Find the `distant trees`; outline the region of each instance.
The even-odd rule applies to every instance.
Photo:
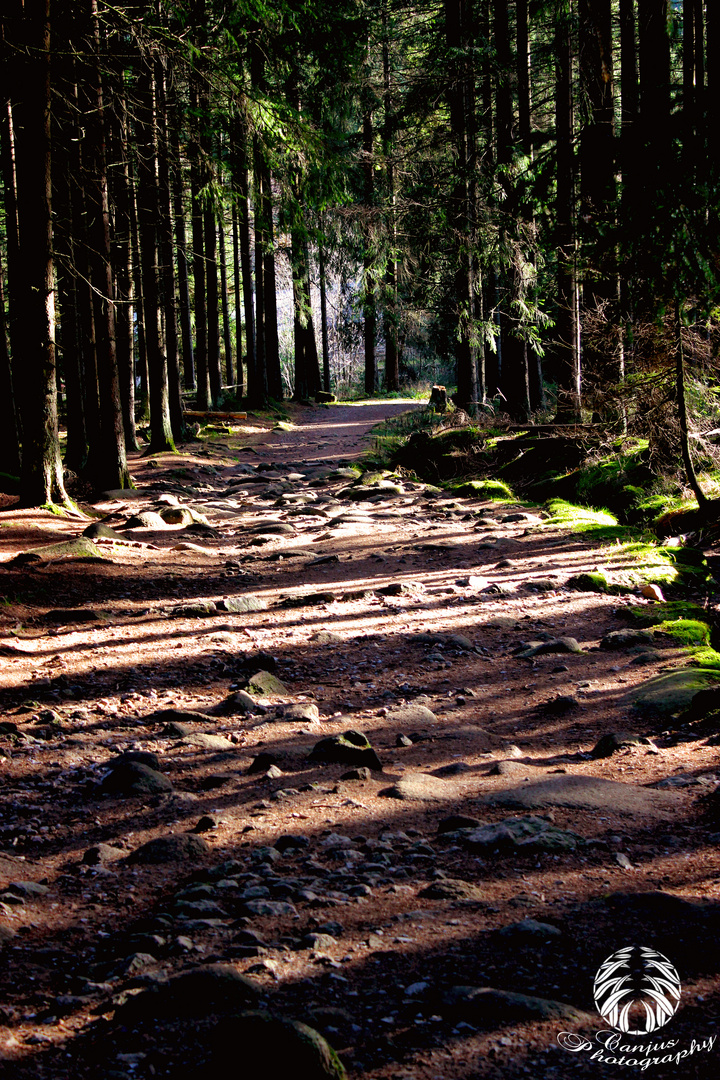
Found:
[[[169,451],[186,436],[182,403],[190,394],[201,411],[238,392],[253,408],[289,393],[305,401],[332,381],[327,297],[340,284],[346,307],[346,331],[364,353],[364,390],[396,390],[415,364],[457,383],[457,402],[471,412],[493,408],[524,422],[546,401],[560,423],[595,415],[610,423],[634,423],[628,395],[645,363],[640,328],[677,309],[677,323],[716,319],[720,158],[713,62],[718,52],[718,21],[709,4],[660,0],[449,0],[427,11],[402,0],[308,4],[299,0],[267,10],[218,0],[158,0],[101,7],[96,0],[8,0],[2,12],[0,144],[0,474],[19,478],[24,501],[65,500],[57,416],[59,390],[65,466],[100,488],[128,485],[127,451],[137,448],[136,423],[149,419],[149,450]],[[278,330],[281,306],[291,311],[292,347]],[[674,345],[663,370],[677,371]]]

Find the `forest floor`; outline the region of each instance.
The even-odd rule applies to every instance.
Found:
[[[0,517],[0,947],[0,1061],[8,1078],[198,1077],[215,1050],[217,1015],[240,1002],[302,1021],[326,1035],[353,1080],[467,1080],[615,1075],[654,1055],[646,1076],[717,1076],[716,1034],[720,1005],[720,834],[704,800],[720,778],[719,745],[633,714],[634,696],[650,678],[685,667],[687,656],[666,637],[601,648],[606,633],[633,627],[627,613],[649,599],[569,590],[565,580],[603,560],[597,544],[549,523],[541,509],[454,498],[411,479],[362,491],[349,467],[366,448],[373,425],[412,406],[396,401],[292,409],[288,431],[250,420],[239,434],[189,443],[178,454],[131,458],[137,492],[93,504],[123,540],[98,539],[84,557],[15,558],[22,552],[78,537],[89,522],[19,509],[6,497]],[[644,1045],[618,1065],[596,1034],[610,1026],[595,1010],[592,980],[610,953],[632,944],[659,949],[676,966],[683,986],[678,1014],[654,1036],[624,1036],[623,1044]],[[366,734],[381,762],[351,743],[344,762],[322,763],[309,755],[318,740],[350,730]],[[599,759],[590,753],[602,736],[625,731],[649,737]],[[137,514],[169,510],[178,501],[207,520],[174,525]],[[274,1080],[277,1047],[268,1037],[258,1067],[231,1074]]]

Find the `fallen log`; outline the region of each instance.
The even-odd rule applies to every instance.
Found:
[[[243,420],[247,419],[247,412],[239,412],[203,411],[187,410],[183,413],[186,418],[193,419],[218,420],[222,421],[237,420]]]

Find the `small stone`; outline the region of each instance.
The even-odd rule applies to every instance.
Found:
[[[217,605],[212,601],[195,601],[191,603],[180,605],[172,610],[172,615],[177,618],[199,618],[211,616],[217,614]]]
[[[349,770],[341,775],[341,780],[354,781],[369,781],[372,777],[371,770],[367,767],[364,766]]]
[[[510,937],[519,941],[548,940],[562,937],[562,931],[557,927],[548,923],[537,921],[531,918],[503,926],[498,933],[503,937]]]
[[[484,899],[482,891],[478,886],[460,879],[446,878],[432,883],[421,890],[418,895],[423,898],[435,899],[468,900],[478,901]]]
[[[184,861],[194,861],[202,858],[212,850],[207,843],[199,837],[186,834],[177,834],[159,837],[150,841],[133,851],[128,859],[128,863],[140,865],[158,865],[168,863]]]
[[[627,855],[621,852],[616,852],[614,857],[616,862],[621,868],[629,870],[633,869],[633,865]]]
[[[282,720],[290,722],[294,721],[299,722],[304,722],[313,724],[319,722],[320,716],[317,705],[310,703],[296,703],[277,707],[278,715]]]
[[[219,823],[217,819],[210,815],[203,815],[196,823],[192,830],[193,833],[198,834],[217,829]]]
[[[225,716],[232,715],[250,715],[255,713],[264,714],[268,712],[267,707],[257,702],[252,696],[244,690],[240,690],[229,695],[210,710],[213,715]]]
[[[655,584],[644,584],[640,591],[643,597],[650,600],[662,603],[664,602],[664,596],[659,586]]]
[[[381,790],[378,794],[397,799],[426,802],[438,802],[450,798],[456,792],[451,783],[438,777],[423,773],[412,773],[405,776],[392,786]]]
[[[277,764],[278,758],[271,752],[264,751],[255,756],[247,771],[249,774],[266,773],[271,767]],[[279,769],[277,775],[282,775]]]
[[[489,1022],[505,1023],[513,1021],[536,1020],[559,1020],[585,1026],[591,1020],[589,1016],[568,1003],[487,987],[454,986],[444,996],[444,1011],[453,1019],[459,1018],[483,1023],[483,1027]]]
[[[125,529],[145,528],[152,529],[164,529],[166,524],[162,517],[157,513],[152,511],[146,510],[131,516],[125,523]]]
[[[248,613],[266,610],[268,605],[262,598],[249,594],[227,598],[220,600],[217,605],[218,610],[234,613]]]
[[[591,757],[595,759],[600,759],[609,757],[614,753],[621,749],[635,745],[653,745],[650,739],[639,735],[627,732],[607,734],[601,737],[591,751]]]
[[[201,749],[205,749],[219,751],[234,750],[236,746],[223,736],[209,733],[193,733],[182,738],[181,745],[197,747]]]
[[[413,740],[404,734],[399,734],[396,738],[396,747],[409,747],[413,745]]]
[[[139,762],[125,760],[115,764],[100,786],[100,790],[106,794],[134,796],[158,794],[172,791],[173,785],[169,779],[154,769]]]
[[[382,771],[382,765],[375,751],[365,735],[354,730],[348,730],[342,734],[328,737],[315,744],[310,755],[310,761],[330,764],[334,763],[355,766],[366,766],[374,771]]]
[[[246,689],[252,694],[256,694],[260,696],[288,696],[290,692],[286,686],[275,676],[271,673],[267,671],[258,671],[247,680]]]
[[[388,720],[398,723],[411,724],[434,723],[438,719],[430,709],[423,705],[417,704],[409,704],[394,707],[388,710]]]
[[[478,818],[461,815],[452,815],[441,820],[438,825],[437,830],[438,834],[442,834],[450,832],[454,832],[461,829],[470,829],[478,827],[482,824]]]
[[[82,862],[87,865],[103,865],[108,862],[116,860],[124,855],[123,849],[107,844],[101,843],[88,848],[83,855]]]

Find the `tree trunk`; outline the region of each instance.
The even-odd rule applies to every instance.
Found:
[[[319,280],[321,315],[321,330],[323,373],[323,388],[326,393],[331,393],[330,355],[328,333],[326,285],[326,271],[324,249],[321,239],[318,248]]]
[[[206,204],[204,215],[204,230],[207,308],[207,335],[208,369],[212,401],[215,408],[219,404],[221,392],[220,339],[217,246],[216,222],[214,209]],[[206,146],[206,153],[210,152]]]
[[[241,292],[241,273],[239,232],[237,206],[233,201],[231,211],[232,240],[233,252],[233,287],[235,322],[235,337],[237,362],[236,381],[237,397],[242,397],[244,390],[243,369],[242,333]]]
[[[176,106],[170,113],[170,145],[172,169],[173,214],[175,225],[175,245],[177,256],[179,311],[179,319],[181,331],[184,384],[186,390],[194,390],[196,386],[188,276],[188,259],[186,234],[182,164],[180,156],[179,135],[179,118]]]
[[[686,398],[685,391],[684,358],[682,331],[681,304],[677,298],[675,304],[676,369],[676,390],[681,442],[681,452],[688,482],[695,495],[699,508],[703,509],[707,504],[708,500],[698,480],[691,457],[689,445]]]
[[[21,467],[19,433],[7,332],[5,309],[4,268],[0,264],[0,472],[14,476],[19,478]]]
[[[581,421],[580,353],[578,341],[576,273],[575,268],[574,195],[572,66],[572,39],[569,0],[559,0],[556,12],[556,91],[555,106],[556,140],[557,315],[556,320],[556,342],[558,399],[555,421],[559,423],[576,423]]]
[[[197,131],[199,100],[196,84],[197,76],[191,76],[190,87],[190,101],[191,111],[194,115],[194,125],[189,146],[191,195],[191,213],[193,258],[194,305],[195,321],[195,359],[197,390],[196,399],[197,408],[203,412],[210,409],[210,384],[209,380],[205,264],[203,212],[201,203],[202,171],[199,138]]]
[[[266,242],[264,251],[265,313],[264,327],[265,335],[265,357],[268,391],[271,397],[277,401],[283,400],[283,391],[279,351],[274,235],[271,175],[269,167],[263,157],[261,162],[262,170],[262,191],[263,213]]]
[[[455,159],[450,211],[453,228],[455,272],[454,300],[457,305],[455,311],[457,322],[455,349],[457,372],[457,405],[472,412],[476,411],[478,390],[476,359],[472,345],[474,302],[472,231],[473,224],[470,217],[468,179],[468,111],[467,106],[468,86],[465,61],[460,52],[468,48],[471,22],[470,0],[445,0],[445,31],[449,57],[450,79],[448,90],[451,136]]]
[[[175,450],[170,419],[166,357],[163,352],[158,256],[158,231],[159,205],[157,181],[155,106],[153,98],[153,75],[151,70],[141,59],[136,83],[138,99],[136,121],[139,189],[138,194],[138,218],[140,237],[143,299],[147,357],[151,437],[150,453]]]
[[[251,397],[251,389],[257,380],[256,371],[255,319],[253,305],[253,290],[250,227],[249,186],[248,178],[247,139],[242,118],[234,125],[231,157],[233,180],[237,196],[237,205],[244,316],[247,372],[247,395]],[[240,359],[242,351],[238,344],[238,367],[241,367]]]
[[[160,263],[159,272],[160,299],[164,318],[169,407],[172,434],[175,441],[185,441],[186,429],[184,418],[180,372],[177,314],[175,298],[175,284],[169,153],[169,124],[164,70],[160,61],[156,59],[154,66],[157,132],[158,180],[158,200],[160,212],[158,239]]]
[[[222,208],[218,220],[218,235],[220,279],[223,338],[225,357],[225,367],[227,384],[232,387],[235,382],[230,327],[226,253],[225,244],[225,232],[223,224],[223,213]]]
[[[386,166],[386,182],[388,207],[386,244],[387,248],[384,288],[384,304],[383,327],[385,343],[385,386],[388,391],[399,391],[399,363],[397,333],[397,236],[395,178],[393,155],[394,130],[396,122],[393,109],[389,49],[387,13],[387,0],[384,0],[382,10],[382,44],[384,104],[383,150]]]
[[[56,502],[70,506],[64,487],[59,449],[56,380],[54,274],[52,237],[50,125],[51,107],[50,65],[50,0],[43,0],[16,12],[11,43],[14,47],[11,76],[17,104],[13,109],[17,187],[17,211],[19,250],[17,298],[24,316],[23,344],[18,371],[22,373],[17,389],[22,411],[23,437],[20,497],[22,505],[30,507]]]
[[[254,135],[253,141],[254,232],[255,238],[254,248],[256,333],[255,340],[255,379],[248,389],[248,397],[252,406],[257,407],[266,404],[268,395],[268,386],[266,356],[266,339],[265,330],[266,324],[264,247],[266,242],[261,183],[262,167],[260,159],[261,151],[258,136]]]
[[[116,344],[119,385],[126,450],[138,450],[135,419],[134,350],[134,305],[132,283],[132,256],[131,193],[130,188],[127,119],[127,106],[123,96],[118,103],[114,116],[113,156],[117,164],[114,176],[114,243],[113,264],[115,268],[116,306]]]
[[[133,154],[128,159],[129,173],[131,182],[130,199],[132,277],[135,306],[134,312],[137,337],[136,362],[132,375],[134,398],[139,401],[141,417],[147,418],[149,414],[148,370],[141,260],[140,255],[140,237],[138,221],[138,198],[134,181],[137,168]],[[139,383],[139,394],[136,388],[136,376]]]
[[[372,209],[374,205],[374,190],[373,167],[374,162],[372,113],[367,110],[363,117],[363,167],[364,203],[369,220],[365,228],[363,263],[363,290],[364,384],[366,394],[372,395],[376,392],[377,374],[375,345],[377,323],[374,272],[375,264],[373,228],[371,222]]]
[[[88,469],[97,490],[128,488],[132,486],[126,458],[118,374],[115,331],[115,297],[111,258],[110,221],[107,169],[105,105],[101,72],[100,41],[97,0],[89,0],[88,19],[89,57],[87,68],[89,111],[85,118],[86,142],[89,154],[87,184],[88,235],[90,243],[90,263],[95,325],[100,415],[100,438],[96,456],[89,456]]]

